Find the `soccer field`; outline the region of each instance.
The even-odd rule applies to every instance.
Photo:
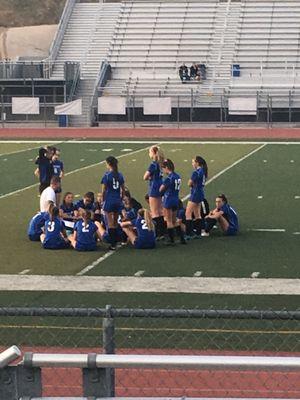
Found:
[[[116,276],[133,276],[137,273],[143,276],[173,277],[178,276],[192,277],[196,274],[206,277],[250,277],[254,275],[265,278],[299,278],[299,227],[300,216],[299,165],[300,159],[299,144],[274,143],[218,142],[174,142],[160,143],[166,156],[174,160],[177,170],[183,177],[181,197],[185,199],[188,193],[187,181],[191,172],[191,158],[199,154],[207,160],[209,167],[209,179],[206,189],[206,196],[213,207],[215,194],[224,192],[239,214],[241,225],[240,235],[233,238],[225,238],[216,230],[210,238],[191,241],[184,247],[178,245],[173,249],[160,244],[155,251],[137,251],[126,245],[114,253],[107,253],[107,246],[101,245],[97,252],[84,254],[69,250],[54,252],[43,250],[39,243],[29,243],[26,234],[27,223],[39,207],[38,188],[33,172],[35,159],[40,144],[36,142],[0,142],[0,163],[1,167],[0,198],[3,220],[0,228],[1,254],[0,274],[74,275],[78,274]],[[101,178],[105,170],[104,159],[111,154],[120,158],[120,169],[133,196],[142,202],[148,186],[141,178],[149,163],[148,150],[151,142],[114,142],[68,141],[58,143],[67,173],[63,183],[63,191],[72,191],[78,199],[87,191],[99,191]]]

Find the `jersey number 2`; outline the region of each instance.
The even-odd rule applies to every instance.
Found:
[[[148,230],[148,226],[145,220],[143,218],[141,221],[142,229],[144,230]]]

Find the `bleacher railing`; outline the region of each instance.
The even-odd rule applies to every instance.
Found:
[[[201,309],[153,309],[131,308],[57,308],[27,307],[10,307],[0,308],[0,351],[16,343],[24,355],[23,361],[16,367],[6,367],[0,371],[0,399],[15,400],[25,396],[30,397],[55,396],[60,398],[67,397],[155,397],[230,398],[234,397],[263,398],[300,398],[300,333],[299,329],[300,311]],[[19,397],[11,397],[12,385],[17,385]]]

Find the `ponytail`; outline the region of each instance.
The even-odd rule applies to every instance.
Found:
[[[206,160],[200,156],[196,156],[195,160],[199,165],[200,166],[203,168],[204,173],[206,180],[208,177],[208,166]]]
[[[165,158],[164,159],[164,154],[160,147],[156,146],[153,146],[149,149],[152,151],[153,155],[152,159],[160,165],[162,165],[163,162]]]
[[[59,211],[58,207],[54,206],[54,204],[51,208],[51,204],[48,212],[50,216],[50,221],[53,222],[55,218],[59,216]]]
[[[146,209],[141,209],[138,211],[138,215],[144,219],[148,227],[149,231],[154,231],[155,229],[153,221],[151,215],[150,211]]]
[[[91,212],[89,210],[83,209],[81,212],[81,216],[83,220],[84,224],[85,229],[86,228],[91,219]]]
[[[110,156],[106,158],[106,162],[112,170],[116,178],[118,175],[118,161],[115,157],[111,156]]]

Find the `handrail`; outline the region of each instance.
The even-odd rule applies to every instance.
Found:
[[[56,59],[63,40],[66,29],[68,24],[75,5],[80,0],[66,0],[65,6],[62,15],[60,19],[59,25],[57,29],[49,51],[49,55],[44,61],[49,63],[49,68],[50,72],[49,76],[51,76],[52,66],[52,65]]]
[[[224,370],[228,369],[233,370],[252,370],[259,371],[263,370],[296,371],[300,371],[300,357],[254,356],[217,356],[165,355],[136,355],[86,354],[53,354],[25,353],[23,364],[28,367],[53,367],[66,368],[70,367],[85,368],[89,367],[89,359],[94,358],[96,368],[123,368],[174,369],[191,369],[195,370],[212,369]]]
[[[68,96],[68,101],[70,102],[72,101],[75,94],[75,93],[77,86],[79,80],[81,75],[80,63],[78,63],[78,64],[75,75],[73,79],[72,84],[69,95]]]
[[[107,74],[111,74],[110,73],[109,69],[111,68],[110,65],[107,60],[103,60],[100,67],[95,83],[93,90],[92,95],[90,106],[90,122],[93,123],[94,121],[94,109],[97,104],[96,104],[98,96],[98,90],[99,88],[103,89],[107,80]]]
[[[4,368],[5,367],[11,362],[15,360],[21,356],[21,352],[17,346],[11,346],[11,347],[1,353],[0,354],[0,368]]]

